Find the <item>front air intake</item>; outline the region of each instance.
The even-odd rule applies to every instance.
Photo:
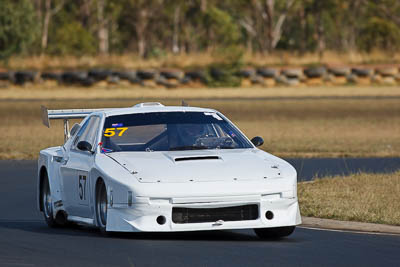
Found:
[[[184,157],[174,158],[175,162],[184,161],[202,160],[217,160],[221,158],[217,156],[196,156],[194,157]]]
[[[215,222],[219,220],[228,221],[241,221],[256,220],[259,216],[258,212],[259,210],[258,205],[254,204],[248,204],[250,205],[245,205],[229,207],[215,208],[194,208],[174,207],[172,210],[172,221],[176,224],[196,223],[200,223]]]

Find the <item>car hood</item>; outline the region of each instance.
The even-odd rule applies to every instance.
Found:
[[[234,150],[202,150],[190,151],[136,152],[117,152],[106,154],[111,158],[134,175],[141,183],[180,183],[185,182],[189,183],[198,182],[223,181],[248,180],[260,180],[270,178],[278,178],[282,176],[282,162],[275,161],[273,157],[268,157],[268,154],[257,149],[236,149]]]

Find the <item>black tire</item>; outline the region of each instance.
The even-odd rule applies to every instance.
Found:
[[[96,222],[101,233],[101,234],[105,235],[107,234],[106,230],[107,214],[107,207],[108,203],[107,196],[106,187],[103,180],[100,179],[97,183],[96,188],[96,193],[95,206]]]
[[[135,71],[117,71],[113,72],[113,75],[119,77],[120,80],[124,80],[128,81],[132,84],[138,84],[143,86],[143,81],[137,76],[137,72]]]
[[[89,77],[84,79],[83,78],[80,82],[80,85],[87,87],[92,86],[95,82],[95,80],[93,78]]]
[[[51,200],[51,193],[49,185],[48,177],[47,173],[45,173],[42,181],[40,195],[40,199],[42,207],[44,218],[48,226],[52,228],[56,227],[60,226],[59,225],[54,218],[53,209],[53,204]]]
[[[175,79],[179,80],[179,79],[183,78],[184,74],[182,71],[178,70],[162,70],[161,72],[160,70],[160,75],[165,78],[168,79]]]
[[[318,78],[323,77],[326,73],[326,69],[323,67],[316,67],[312,68],[308,68],[304,70],[304,74],[309,78]]]
[[[257,236],[261,239],[278,239],[289,236],[290,235],[293,233],[296,227],[297,226],[287,226],[285,227],[265,228],[258,228],[254,229],[255,232]]]
[[[250,78],[255,76],[256,72],[254,69],[243,69],[238,71],[237,76],[244,78]]]
[[[27,82],[34,82],[36,76],[36,72],[30,71],[16,71],[14,77],[15,81],[15,84],[19,85],[23,85]]]
[[[79,71],[65,71],[61,76],[61,81],[65,84],[69,85],[78,84],[82,84],[86,79],[87,81],[88,77],[87,72]]]
[[[138,78],[140,78],[142,80],[150,80],[154,78],[156,76],[157,72],[153,70],[138,70],[136,74]]]
[[[95,82],[100,81],[107,80],[110,75],[111,77],[112,72],[110,70],[102,69],[90,69],[88,73],[88,77],[92,78]]]
[[[126,80],[131,81],[129,80],[135,79],[137,78],[136,73],[136,71],[128,71],[122,70],[124,71],[115,71],[111,74],[114,76],[118,76],[121,80]]]
[[[257,69],[257,74],[265,78],[274,78],[276,77],[278,72],[277,71],[276,69],[264,68],[261,68]]]
[[[61,75],[58,73],[48,72],[45,72],[41,73],[41,79],[44,80],[51,80],[60,81],[61,79]]]
[[[281,71],[281,74],[288,78],[300,78],[302,76],[303,72],[303,70],[301,69],[285,69]]]
[[[220,81],[218,80],[223,80],[227,75],[227,73],[223,70],[222,69],[213,67],[213,68],[210,69],[210,76],[215,80]]]
[[[11,81],[11,77],[9,76],[11,76],[9,72],[0,72],[0,80],[5,81]]]
[[[205,73],[202,71],[189,71],[185,73],[185,77],[190,79],[192,81],[198,81],[203,83],[207,83],[207,81]]]
[[[351,71],[352,70],[348,67],[342,67],[336,66],[338,67],[329,67],[328,71],[335,76],[340,77],[346,76],[350,75]]]
[[[352,69],[352,74],[354,74],[359,77],[367,77],[372,76],[373,72],[373,70],[371,69],[355,68]]]

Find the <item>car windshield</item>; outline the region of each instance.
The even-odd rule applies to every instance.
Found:
[[[151,112],[147,113],[130,114],[111,116],[106,118],[103,131],[102,144],[102,152],[105,153],[121,151],[174,151],[187,150],[210,149],[228,149],[249,148],[253,147],[248,140],[230,123],[223,118],[216,112]]]

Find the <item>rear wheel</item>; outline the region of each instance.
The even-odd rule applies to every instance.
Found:
[[[107,195],[106,188],[104,183],[101,179],[97,184],[96,191],[96,216],[97,224],[99,228],[102,233],[106,233],[107,212]]]
[[[49,227],[54,227],[58,226],[58,225],[54,218],[53,213],[53,206],[50,188],[49,185],[48,176],[45,172],[42,183],[41,198],[42,209],[45,221]]]
[[[291,235],[294,231],[296,227],[294,226],[288,226],[286,227],[264,228],[260,228],[254,229],[255,232],[258,237],[262,239],[277,239],[285,237]]]

